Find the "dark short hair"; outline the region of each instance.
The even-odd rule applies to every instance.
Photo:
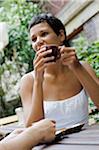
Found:
[[[49,25],[58,36],[60,33],[61,28],[64,32],[65,38],[65,39],[63,43],[65,46],[70,46],[69,43],[66,38],[66,32],[65,28],[63,24],[60,20],[50,13],[42,13],[34,16],[33,17],[30,22],[29,27],[29,32],[31,28],[37,24],[44,22],[47,22]]]

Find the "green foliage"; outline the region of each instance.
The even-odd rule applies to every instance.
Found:
[[[31,71],[33,68],[33,59],[35,54],[31,46],[30,39],[29,41],[28,25],[33,15],[40,13],[41,11],[38,5],[36,4],[31,3],[27,3],[26,0],[6,0],[4,1],[0,1],[0,22],[7,22],[7,23],[9,27],[9,43],[3,51],[0,51],[0,98],[0,108],[1,112],[0,113],[0,117],[9,116],[7,115],[12,115],[16,106],[18,107],[21,104],[18,92],[19,85],[21,77],[22,76],[27,72]],[[14,103],[15,104],[15,102],[19,102],[15,105],[12,104],[11,100],[14,100]]]
[[[89,63],[93,68],[95,71],[97,76],[99,77],[99,41],[96,41],[89,45],[87,41],[88,40],[86,40],[82,37],[79,38],[74,40],[73,39],[73,43],[76,48],[78,57],[81,61],[83,60],[89,62]]]
[[[4,21],[8,23],[9,25],[9,43],[8,45],[4,50],[3,64],[5,61],[6,56],[9,60],[15,59],[16,62],[21,62],[18,64],[27,63],[29,66],[27,71],[33,70],[32,69],[32,63],[34,55],[34,53],[31,47],[31,44],[29,40],[28,31],[28,26],[29,22],[34,14],[36,14],[40,12],[41,11],[38,6],[37,4],[29,3],[28,3],[24,0],[7,0],[2,3],[2,7],[0,9],[0,21]]]

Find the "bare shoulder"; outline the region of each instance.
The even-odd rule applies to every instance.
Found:
[[[33,72],[33,71],[26,74],[21,78],[20,87],[20,94],[26,91],[28,91],[32,89],[33,87]]]
[[[33,81],[33,72],[33,71],[26,74],[21,78],[21,82],[28,82],[26,81],[30,82],[28,81]]]

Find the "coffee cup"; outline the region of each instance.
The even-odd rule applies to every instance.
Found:
[[[46,55],[46,57],[49,57],[54,56],[54,60],[51,60],[55,62],[55,61],[60,58],[61,54],[60,56],[60,51],[58,47],[59,46],[53,45],[46,45],[46,50],[52,49],[51,50],[53,51],[51,53]]]

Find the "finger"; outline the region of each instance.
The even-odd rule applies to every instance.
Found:
[[[48,54],[52,53],[52,52],[51,48],[50,50],[48,50],[44,52],[36,54],[36,58],[34,59],[34,63],[37,63],[40,59],[45,58],[49,58],[45,56],[49,55]],[[53,59],[52,57],[51,59]],[[46,60],[45,59],[45,61],[46,61]]]
[[[40,57],[46,57],[47,55],[52,53],[52,49],[49,49],[49,50],[41,52],[42,53],[38,53],[38,57],[42,58]]]
[[[76,55],[75,51],[72,51],[69,53],[66,52],[61,54],[61,58],[64,58],[62,59],[67,58],[68,58]]]
[[[72,63],[73,63],[75,58],[73,57],[69,58],[63,59],[62,63],[63,61],[63,64],[68,65]]]
[[[62,47],[60,51],[60,53],[68,52],[66,53],[68,53],[72,51],[75,51],[75,48],[73,47]]]
[[[45,57],[44,59],[44,63],[48,63],[52,62],[55,58],[54,56],[49,56],[51,57]]]
[[[36,53],[37,57],[39,54],[40,53],[41,53],[47,50],[46,49],[44,46],[43,48],[39,49]]]
[[[37,63],[37,61],[34,62],[34,69],[36,69],[44,65],[44,58],[40,59]]]
[[[42,48],[36,52],[37,56],[42,53],[46,55],[48,52],[48,54],[52,52],[52,49],[46,49],[46,47],[44,47]],[[44,52],[46,53],[43,53]]]

